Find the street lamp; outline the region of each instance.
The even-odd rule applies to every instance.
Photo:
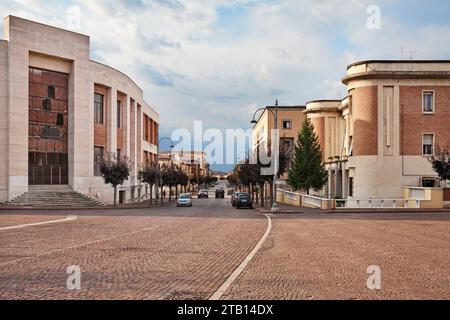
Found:
[[[274,159],[272,160],[274,161],[273,165],[274,169],[273,188],[273,199],[271,211],[276,213],[279,209],[277,203],[276,196],[277,198],[276,183],[276,179],[277,179],[279,155],[278,152],[274,152],[277,150],[273,150]],[[252,121],[250,123],[255,125],[259,122],[255,119],[256,114],[260,111],[263,110],[267,110],[271,112],[274,117],[274,128],[277,132],[278,128],[278,100],[276,100],[275,105],[275,112],[272,111],[269,107],[261,108],[255,111]]]
[[[161,141],[166,140],[170,141],[170,149],[172,149],[174,148],[174,144],[172,140],[173,139],[171,139],[167,137],[161,137],[163,138],[159,139],[157,147],[157,153],[156,162],[157,168],[160,168],[159,163],[159,153],[160,145]],[[159,179],[156,186],[156,195],[158,195],[159,187],[160,183]],[[160,195],[161,203],[162,205],[162,194]]]

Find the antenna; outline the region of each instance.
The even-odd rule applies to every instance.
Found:
[[[410,60],[413,60],[413,56],[414,54],[420,52],[417,50],[410,50],[408,51],[410,55]]]

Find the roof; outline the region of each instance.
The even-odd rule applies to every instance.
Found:
[[[450,63],[450,60],[365,60],[361,61],[355,62],[347,66],[347,70],[355,66],[364,64],[375,63]]]
[[[295,105],[293,106],[277,106],[279,107],[271,106],[266,106],[264,110],[260,115],[257,120],[257,122],[259,122],[262,116],[263,116],[267,109],[276,109],[274,108],[283,109],[305,109],[306,111],[306,105]],[[256,124],[252,127],[254,128],[256,125]]]

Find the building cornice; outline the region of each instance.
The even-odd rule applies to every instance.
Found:
[[[446,71],[367,71],[348,75],[342,78],[342,82],[346,85],[350,82],[356,80],[361,80],[384,79],[450,79],[450,72]]]

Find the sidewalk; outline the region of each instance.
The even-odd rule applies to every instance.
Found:
[[[360,208],[351,209],[349,208],[343,209],[323,210],[315,208],[310,208],[294,206],[280,203],[278,205],[279,210],[276,214],[300,214],[305,213],[310,214],[317,213],[315,214],[346,213],[374,213],[378,212],[383,213],[409,212],[445,212],[450,214],[450,209],[412,209],[398,208],[400,209],[386,208],[383,209],[379,208],[368,209]],[[272,213],[270,208],[262,208],[258,205],[254,204],[254,208],[261,213]]]
[[[99,206],[87,207],[63,206],[46,207],[42,206],[43,207],[22,206],[10,204],[0,204],[0,211],[5,210],[3,211],[10,210],[66,210],[64,209],[71,210],[107,210],[128,209],[151,208],[164,207],[176,203],[174,198],[170,203],[168,199],[165,199],[163,204],[157,203],[158,204],[153,203],[152,206],[149,206],[149,202],[147,200],[143,202],[135,203],[121,204],[116,206],[110,205]]]

